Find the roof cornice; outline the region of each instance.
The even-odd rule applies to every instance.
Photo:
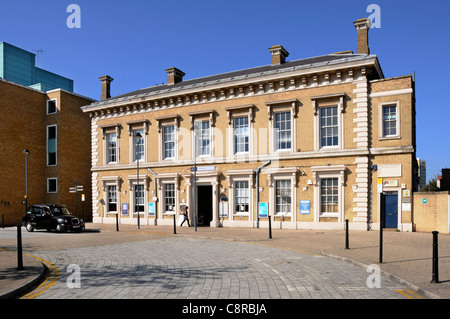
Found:
[[[294,78],[316,74],[323,74],[355,69],[371,67],[375,69],[378,77],[384,77],[376,55],[357,55],[353,54],[349,55],[343,54],[342,59],[295,66],[288,66],[264,72],[249,73],[238,77],[225,78],[218,80],[208,81],[208,77],[205,77],[205,82],[198,82],[191,85],[188,80],[186,84],[175,87],[163,85],[160,90],[156,90],[145,93],[138,93],[145,89],[136,91],[136,95],[114,97],[106,100],[96,102],[82,107],[84,112],[91,112],[100,111],[112,108],[119,108],[134,105],[140,105],[151,102],[156,101],[176,100],[183,97],[192,95],[196,99],[208,92],[212,92],[227,89],[240,88],[251,85],[259,85],[262,83],[269,83],[277,81],[290,80]],[[186,104],[191,105],[197,102],[195,101]]]

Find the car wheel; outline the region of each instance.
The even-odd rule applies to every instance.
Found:
[[[26,225],[26,229],[28,232],[32,232],[34,231],[34,227],[32,226],[30,222],[27,222]]]
[[[61,224],[57,224],[56,227],[56,231],[58,232],[62,232],[63,230],[63,226]]]

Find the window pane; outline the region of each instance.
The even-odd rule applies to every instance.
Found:
[[[48,100],[47,103],[47,113],[49,114],[56,113],[57,109],[56,105],[56,101],[54,100]]]
[[[338,146],[338,119],[337,106],[333,106],[331,107],[324,107],[320,109],[320,139],[321,147],[328,146]]]
[[[248,118],[249,117],[246,116],[242,117],[236,117],[234,120],[234,125],[235,147],[235,153],[244,152],[248,152],[249,148],[248,141],[249,141],[248,136],[249,136],[248,123]]]
[[[292,212],[291,211],[291,181],[289,180],[277,180],[275,185],[276,189],[276,213],[280,213],[284,214]]]
[[[169,125],[171,126],[164,126],[163,129],[163,135],[164,141],[163,139],[164,145],[164,158],[174,158],[175,156],[175,129],[174,125]]]
[[[321,182],[321,214],[328,213],[338,213],[338,178],[322,178],[320,184]]]
[[[117,160],[117,148],[116,150],[117,144],[116,133],[111,133],[107,134],[107,162],[110,163],[115,163]]]
[[[52,193],[57,192],[57,180],[56,178],[52,178],[47,180],[48,184],[47,186],[48,192]]]
[[[397,109],[395,105],[391,105],[393,106],[383,106],[383,136],[393,136],[397,135]]]
[[[164,184],[164,198],[165,212],[174,212],[175,210],[175,184]]]
[[[236,181],[235,184],[235,213],[244,213],[242,212],[248,213],[249,211],[249,182],[247,181]]]
[[[56,126],[48,126],[47,129],[47,165],[56,165],[56,156],[57,130]]]
[[[116,186],[108,186],[108,212],[116,212],[117,210],[117,197]]]
[[[200,121],[196,122],[195,126],[196,132],[196,155],[199,156],[206,155],[210,155],[210,127],[208,119],[203,121]]]
[[[135,194],[135,198],[134,196],[135,202],[135,212],[144,212],[144,185],[136,185],[134,186]]]
[[[281,112],[275,113],[275,142],[276,150],[291,149],[291,112],[289,111],[287,112]]]
[[[143,129],[133,130],[133,138],[134,144],[133,142],[134,148],[134,160],[143,160],[144,158],[144,131]],[[142,137],[135,136],[139,133],[141,136]]]

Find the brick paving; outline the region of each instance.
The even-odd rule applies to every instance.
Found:
[[[53,285],[42,292],[35,290],[29,297],[38,298],[117,299],[121,298],[232,299],[354,299],[365,298],[374,299],[407,298],[397,291],[412,291],[425,298],[448,298],[450,289],[449,261],[450,257],[449,234],[439,234],[439,272],[441,283],[431,284],[431,261],[432,235],[427,233],[404,233],[385,231],[383,263],[378,264],[378,246],[379,232],[350,231],[350,249],[345,250],[344,231],[290,230],[272,230],[272,239],[268,239],[268,229],[226,228],[198,228],[196,233],[192,227],[177,227],[177,235],[173,234],[173,228],[164,226],[141,226],[140,230],[130,225],[120,225],[120,232],[115,232],[115,225],[89,224],[87,232],[80,234],[60,234],[41,232],[23,233],[24,254],[39,257],[55,266],[59,273]],[[24,283],[13,276],[16,262],[14,229],[0,229],[0,264],[5,266],[0,279],[0,295]],[[380,266],[383,272],[381,288],[368,288],[366,266],[371,264]],[[72,263],[81,267],[81,288],[68,289],[67,284],[68,275],[67,268]],[[38,259],[34,262],[27,255],[27,268],[39,265]]]

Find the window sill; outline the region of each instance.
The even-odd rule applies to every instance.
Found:
[[[338,213],[321,213],[319,216],[320,218],[325,217],[329,217],[336,218],[338,217]]]
[[[389,136],[379,137],[378,139],[379,141],[388,140],[397,140],[402,138],[401,136],[397,135],[395,136]]]
[[[249,215],[249,213],[247,212],[235,212],[233,216],[238,216],[236,217],[243,216],[248,217]]]

